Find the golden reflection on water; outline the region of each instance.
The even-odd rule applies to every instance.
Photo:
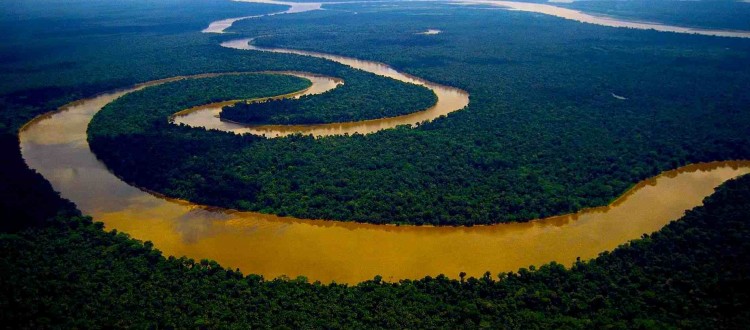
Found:
[[[158,248],[169,254],[214,259],[227,266],[238,267],[246,273],[259,273],[267,277],[304,275],[313,280],[354,283],[381,274],[387,279],[417,278],[444,273],[455,278],[461,270],[477,277],[488,270],[494,273],[516,270],[521,267],[555,261],[569,265],[579,256],[586,259],[647,233],[655,231],[690,208],[698,205],[714,188],[727,179],[750,172],[750,163],[727,162],[691,166],[656,178],[652,185],[644,184],[612,207],[588,210],[578,214],[551,218],[526,223],[468,227],[439,227],[383,226],[327,221],[306,221],[254,213],[213,211],[184,204],[163,202],[147,210],[128,209],[99,215],[97,219],[106,219],[107,227],[125,231],[138,238],[152,240]]]
[[[61,111],[34,121],[25,127],[20,134],[23,157],[30,167],[40,172],[62,196],[75,202],[83,212],[106,224],[106,228],[125,232],[140,240],[150,240],[167,255],[214,259],[225,266],[270,277],[304,275],[313,280],[355,283],[379,274],[390,280],[441,274],[456,277],[461,270],[478,277],[485,271],[496,273],[554,261],[569,265],[578,257],[586,259],[647,233],[656,231],[671,220],[679,218],[685,210],[696,206],[722,182],[750,171],[750,162],[742,161],[693,165],[669,172],[640,184],[610,207],[587,210],[574,215],[549,218],[525,223],[467,227],[436,227],[384,226],[317,220],[302,220],[255,213],[206,208],[182,201],[160,198],[128,185],[109,172],[88,149],[85,132],[89,120],[100,108],[128,91],[103,95],[66,106]]]

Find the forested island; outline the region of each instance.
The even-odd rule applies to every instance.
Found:
[[[254,125],[265,124],[309,124],[338,123],[394,117],[423,110],[433,105],[436,101],[436,95],[423,87],[411,84],[399,83],[364,73],[358,72],[349,76],[346,83],[351,84],[357,88],[338,88],[319,95],[309,95],[294,99],[267,100],[262,102],[242,102],[229,106],[224,107],[220,115],[221,119],[241,123]]]
[[[332,10],[238,22],[231,32],[248,36],[265,35],[258,44],[323,51],[385,62],[413,74],[470,91],[472,99],[469,108],[417,127],[402,127],[373,134],[316,139],[305,136],[271,139],[171,125],[168,116],[187,107],[220,100],[285,94],[309,86],[305,80],[282,75],[252,74],[179,81],[129,94],[102,111],[89,131],[91,146],[112,171],[130,183],[194,202],[280,214],[377,223],[464,225],[524,220],[605,204],[641,179],[691,162],[750,158],[749,84],[750,41],[606,28],[515,12],[395,3],[338,5]],[[14,329],[67,328],[192,328],[258,327],[321,328],[744,328],[750,319],[750,175],[726,183],[700,206],[662,229],[597,257],[570,265],[554,263],[471,279],[457,273],[389,283],[379,276],[357,285],[309,282],[303,277],[266,279],[247,270],[228,269],[214,261],[165,256],[151,242],[141,242],[84,215],[23,161],[17,133],[27,121],[77,99],[141,82],[180,75],[262,71],[306,71],[343,78],[342,94],[369,91],[356,78],[377,80],[397,91],[400,86],[324,60],[299,56],[228,50],[217,45],[238,35],[209,36],[196,33],[214,19],[277,12],[282,6],[211,0],[132,1],[132,7],[113,2],[21,0],[5,6],[23,15],[0,15],[1,24],[19,28],[0,37],[0,258],[0,325]],[[422,110],[423,97],[416,97],[391,109],[402,111]],[[310,97],[305,111],[324,110],[326,95]],[[440,28],[439,35],[414,35],[428,28]]]
[[[197,79],[187,79],[159,86],[148,87],[136,95],[127,95],[106,106],[106,110],[93,118],[88,131],[93,148],[97,148],[98,138],[111,138],[124,135],[144,135],[153,134],[155,127],[166,126],[171,115],[183,110],[206,104],[229,100],[252,99],[278,95],[284,95],[303,90],[312,86],[310,81],[294,76],[279,74],[244,73]]]

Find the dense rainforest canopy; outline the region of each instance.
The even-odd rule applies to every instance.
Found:
[[[2,26],[14,25],[30,34],[0,34],[0,150],[0,310],[0,325],[11,328],[237,327],[422,328],[744,328],[750,321],[750,245],[750,176],[726,183],[700,207],[658,232],[567,269],[558,263],[475,279],[452,280],[443,276],[387,284],[379,278],[354,286],[307,283],[303,278],[271,280],[226,269],[211,261],[164,257],[151,245],[105,229],[54,192],[46,180],[26,166],[18,149],[17,130],[28,120],[72,100],[130,84],[177,75],[227,71],[305,70],[344,78],[349,70],[322,60],[293,56],[230,51],[216,45],[227,36],[212,37],[195,33],[212,20],[239,14],[249,15],[279,10],[279,6],[198,0],[120,2],[69,1],[23,0],[22,16],[0,15]],[[747,41],[611,29],[504,11],[448,11],[456,25],[424,8],[424,15],[397,14],[401,6],[358,9],[363,22],[347,18],[345,10],[276,17],[290,30],[262,42],[329,51],[385,61],[410,72],[467,89],[473,94],[471,108],[417,129],[397,129],[370,136],[315,140],[299,137],[265,140],[163,125],[157,127],[164,146],[173,146],[192,134],[196,146],[210,145],[211,139],[250,143],[283,156],[297,154],[340,175],[339,165],[358,167],[353,160],[374,154],[385,157],[380,167],[404,156],[408,160],[381,171],[371,169],[374,181],[390,178],[379,173],[398,170],[416,181],[387,181],[389,198],[422,188],[416,170],[433,163],[435,181],[450,188],[477,185],[472,174],[506,172],[507,185],[490,180],[489,187],[523,203],[514,220],[562,210],[548,207],[562,200],[577,206],[605,202],[639,178],[691,161],[747,157],[747,73],[749,48]],[[469,211],[461,197],[480,192],[458,190],[440,202]],[[336,34],[324,24],[337,15],[352,33]],[[259,20],[243,29],[281,29],[273,20]],[[473,45],[469,33],[502,41],[492,45]],[[49,8],[67,8],[64,20],[49,21]],[[438,36],[412,35],[430,26],[445,30]],[[134,134],[130,136],[159,147],[156,136]],[[351,151],[359,151],[341,163],[324,161]],[[429,154],[440,156],[446,167],[424,159]],[[305,38],[311,33],[326,44],[316,45]],[[289,22],[302,24],[297,35]],[[628,100],[613,99],[609,93],[626,96]],[[431,192],[413,198],[430,200]],[[339,215],[356,220],[349,210]]]

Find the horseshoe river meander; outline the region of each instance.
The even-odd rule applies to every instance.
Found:
[[[271,215],[212,208],[157,196],[134,187],[116,177],[90,151],[86,138],[86,127],[95,113],[120,96],[149,86],[177,80],[212,76],[208,74],[192,77],[175,77],[147,83],[75,102],[29,123],[20,132],[22,154],[28,165],[42,174],[62,196],[71,200],[85,213],[104,223],[107,229],[125,232],[138,239],[150,241],[167,255],[214,259],[224,266],[268,277],[304,275],[313,281],[355,283],[379,275],[390,281],[441,274],[456,278],[461,271],[477,277],[487,270],[496,273],[555,261],[569,266],[578,257],[586,259],[658,229],[682,215],[685,210],[695,207],[719,185],[727,180],[750,172],[750,161],[719,162],[686,166],[641,182],[609,206],[584,210],[574,214],[519,223],[468,227],[388,226],[288,218]],[[222,104],[216,104],[180,113],[173,120],[191,125],[267,135],[273,137],[298,132],[326,135],[358,132],[365,134],[403,124],[410,124],[433,119],[468,105],[468,92],[436,84],[399,72],[384,64],[325,54],[284,49],[262,49],[251,45],[252,39],[240,39],[221,44],[242,51],[271,51],[320,57],[366,71],[425,86],[436,93],[439,101],[433,107],[409,115],[370,121],[312,126],[282,126],[246,127],[220,121],[214,116]],[[285,72],[310,79],[314,84],[311,88],[288,97],[320,93],[342,84],[338,79],[297,72]],[[203,32],[223,32],[236,18],[213,23]],[[290,4],[289,13],[321,9],[320,4]]]

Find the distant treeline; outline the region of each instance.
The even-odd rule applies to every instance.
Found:
[[[560,3],[554,5],[581,10],[588,13],[595,13],[638,21],[645,21],[700,28],[750,31],[750,5],[744,1],[685,1],[663,0],[630,0],[626,1],[576,1],[570,4]]]

